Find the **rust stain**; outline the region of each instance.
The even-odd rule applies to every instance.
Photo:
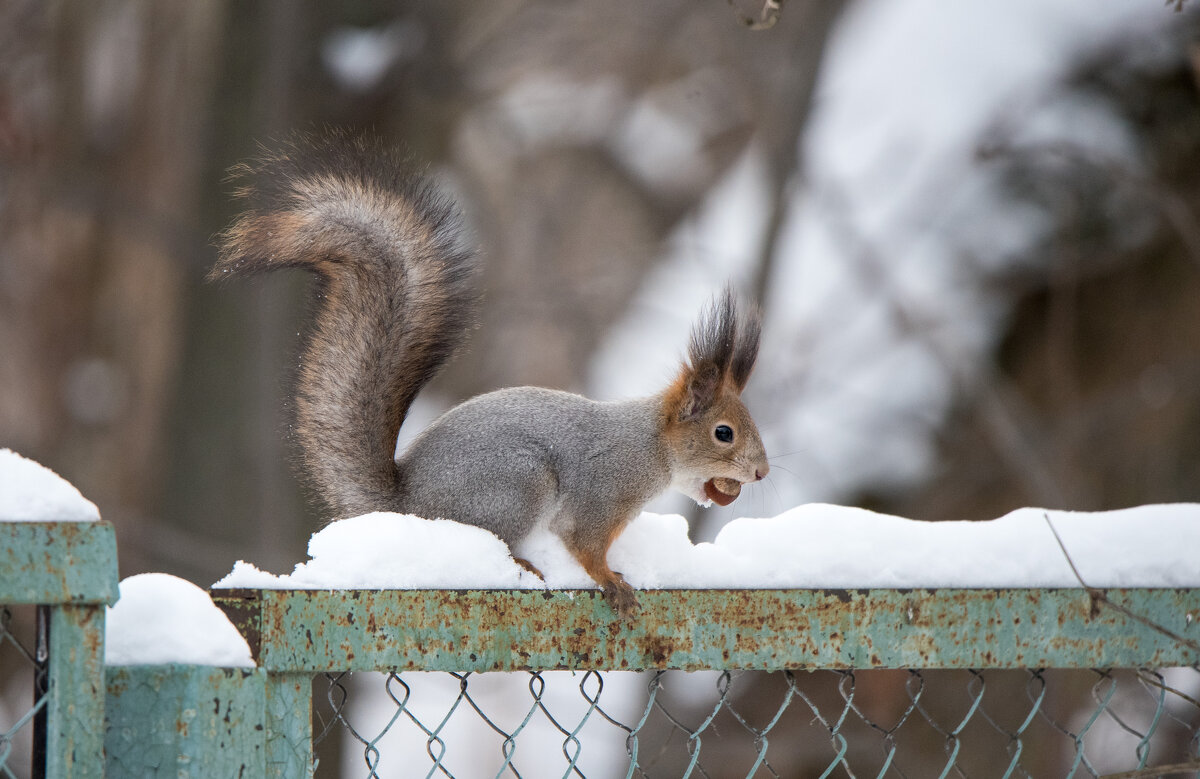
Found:
[[[649,659],[649,663],[656,668],[666,668],[675,652],[675,644],[671,639],[658,636],[647,636],[640,642],[642,654]]]
[[[287,646],[269,653],[287,668],[327,667],[353,662],[358,670],[383,666],[432,670],[507,670],[561,668],[794,668],[870,666],[1002,667],[1026,660],[1081,655],[1097,638],[1079,633],[1086,622],[1087,596],[1043,594],[1042,622],[1061,617],[1063,628],[1037,631],[1031,601],[1025,594],[957,590],[869,591],[642,591],[640,613],[631,621],[618,620],[596,590],[577,591],[524,591],[297,593],[265,601],[272,646]],[[1129,653],[1111,640],[1107,649],[1116,656]],[[1069,642],[1057,649],[1047,646],[1054,636]]]
[[[259,664],[262,644],[261,617],[261,600],[259,591],[244,589],[216,589],[209,592],[211,599],[225,614],[247,642],[253,659]]]

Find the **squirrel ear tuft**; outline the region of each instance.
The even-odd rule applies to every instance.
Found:
[[[713,299],[693,328],[689,345],[689,362],[693,372],[699,372],[700,366],[708,365],[716,370],[718,383],[727,378],[732,386],[740,393],[746,385],[756,360],[761,332],[761,318],[757,308],[739,321],[735,296],[731,286],[727,285],[721,294]]]
[[[744,389],[752,372],[758,353],[761,334],[761,314],[756,307],[740,324],[730,367],[730,378],[740,395]]]
[[[719,374],[724,375],[729,369],[734,350],[737,323],[735,302],[731,288],[727,286],[720,297],[715,297],[704,310],[693,328],[689,344],[688,355],[690,364],[694,370],[699,370],[701,365],[709,364],[715,368]]]

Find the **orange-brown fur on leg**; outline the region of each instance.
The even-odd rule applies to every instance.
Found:
[[[605,597],[619,617],[623,619],[631,619],[638,609],[637,599],[633,588],[620,573],[614,571],[608,566],[607,553],[613,542],[628,522],[620,521],[612,524],[607,535],[602,538],[592,534],[576,534],[564,538],[567,548],[583,567],[590,577],[600,585]]]

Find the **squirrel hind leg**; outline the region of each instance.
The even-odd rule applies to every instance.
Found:
[[[630,620],[639,608],[634,590],[621,574],[612,570],[607,563],[607,551],[617,533],[613,533],[610,537],[596,542],[591,539],[565,538],[567,548],[580,563],[591,578],[599,584],[606,600],[621,619]]]

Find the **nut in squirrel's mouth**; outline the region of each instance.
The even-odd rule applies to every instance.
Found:
[[[708,499],[721,506],[726,506],[730,504],[739,496],[742,484],[736,480],[725,478],[712,478],[704,483],[704,493]]]

